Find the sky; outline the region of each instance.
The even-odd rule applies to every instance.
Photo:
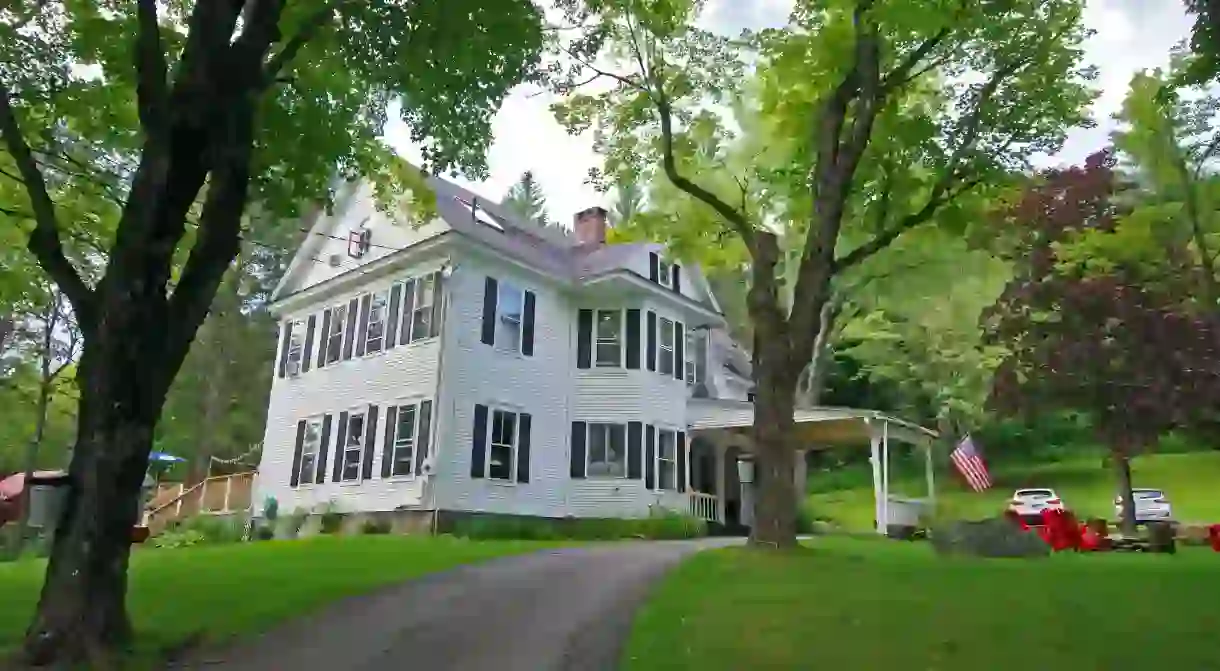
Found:
[[[531,170],[544,191],[550,216],[568,225],[574,213],[595,205],[609,207],[613,198],[584,183],[589,169],[600,165],[589,135],[571,136],[553,119],[549,107],[555,97],[534,87],[520,86],[505,101],[493,124],[494,139],[488,154],[490,177],[477,183],[458,178],[458,182],[486,198],[498,201],[523,172]],[[1136,71],[1167,65],[1170,48],[1188,36],[1192,20],[1185,14],[1181,0],[1088,0],[1085,21],[1096,33],[1086,45],[1086,60],[1099,68],[1099,97],[1093,106],[1096,128],[1073,130],[1055,163],[1075,163],[1105,145],[1115,125],[1111,117],[1120,107],[1130,78]],[[724,34],[735,34],[746,28],[782,27],[791,8],[792,0],[710,0],[702,24]],[[385,138],[401,155],[417,163],[422,158],[418,147],[411,142],[406,128],[400,123],[390,123]]]

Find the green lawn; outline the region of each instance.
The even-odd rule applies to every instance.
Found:
[[[471,541],[446,537],[383,536],[320,537],[296,541],[274,541],[177,549],[139,549],[133,555],[130,576],[129,606],[139,638],[139,652],[148,655],[200,632],[210,640],[263,631],[276,622],[297,615],[331,601],[425,574],[488,558],[551,547],[555,544],[519,541]],[[44,561],[24,561],[0,566],[0,653],[17,647],[36,603],[45,565]]]
[[[1048,559],[1014,560],[943,559],[933,555],[929,544],[825,536],[811,541],[811,548],[783,555],[736,548],[699,553],[672,572],[637,616],[624,658],[625,671],[778,669],[934,669],[938,671],[1078,671],[1086,669],[1220,669],[1214,638],[1220,626],[1220,555],[1196,547],[1175,555],[1060,555]]]
[[[942,511],[956,517],[979,518],[992,516],[1003,510],[1014,489],[1022,487],[1053,487],[1080,518],[1098,516],[1113,518],[1114,475],[1112,470],[1103,466],[1099,457],[1094,459],[1026,467],[994,469],[995,487],[980,493],[969,491],[951,473],[938,473],[938,500]],[[1133,482],[1136,487],[1157,487],[1166,490],[1178,521],[1193,523],[1220,523],[1220,451],[1141,456],[1132,461]],[[809,495],[807,506],[813,516],[832,520],[846,530],[871,530],[874,517],[874,493],[870,485]],[[921,496],[926,491],[922,474],[904,473],[891,486],[892,492]]]

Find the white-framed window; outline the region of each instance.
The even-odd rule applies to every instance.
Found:
[[[516,452],[518,441],[519,418],[517,413],[509,410],[493,409],[490,425],[490,441],[489,439],[487,478],[496,480],[513,481],[516,468]]]
[[[411,327],[410,342],[415,342],[432,337],[434,333],[434,327],[432,323],[433,307],[435,292],[436,274],[432,273],[415,279],[413,286],[413,308],[410,321]]]
[[[306,324],[304,320],[295,320],[291,322],[290,329],[289,341],[286,355],[287,359],[286,367],[289,374],[296,374],[300,372],[306,334]]]
[[[419,407],[416,403],[397,406],[392,455],[391,476],[401,477],[414,475],[414,460],[420,423],[419,418]],[[419,448],[426,449],[426,445]]]
[[[621,367],[624,348],[623,343],[623,315],[622,310],[596,310],[595,315],[595,367]]]
[[[370,305],[365,327],[365,352],[368,354],[380,352],[383,348],[387,314],[388,294],[385,290],[371,293]]]
[[[335,363],[341,359],[345,331],[346,331],[347,312],[348,306],[346,302],[331,308],[331,318],[328,328],[328,333],[324,334],[326,343],[325,356],[326,364]]]
[[[627,453],[626,426],[622,424],[590,423],[587,425],[588,437],[588,460],[586,472],[587,477],[626,478],[626,457]]]
[[[662,286],[668,288],[672,288],[672,281],[673,273],[671,264],[663,259],[658,259],[658,283]]]
[[[323,417],[317,417],[307,418],[303,437],[300,464],[298,474],[298,485],[312,484],[315,480],[317,463],[322,439]]]
[[[677,439],[676,432],[672,430],[658,429],[657,436],[657,489],[668,490],[677,490]]]
[[[500,281],[497,290],[495,347],[504,351],[520,353],[522,342],[522,324],[524,308],[524,290],[509,283]]]
[[[705,373],[707,335],[706,331],[695,329],[689,329],[686,334],[685,341],[685,378],[689,386],[693,386],[703,381]]]
[[[361,464],[363,455],[365,426],[365,416],[363,412],[349,414],[342,452],[342,458],[341,481],[359,481]]]
[[[672,376],[674,372],[675,360],[675,325],[673,321],[660,316],[659,321],[658,356],[658,370],[662,375]]]

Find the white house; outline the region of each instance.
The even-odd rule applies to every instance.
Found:
[[[654,506],[689,512],[715,522],[738,522],[741,493],[736,457],[749,451],[748,436],[739,429],[752,423],[748,359],[728,336],[715,298],[699,269],[668,260],[662,244],[606,244],[606,211],[595,207],[576,214],[572,233],[524,222],[448,181],[433,179],[439,217],[419,227],[393,222],[375,210],[368,188],[350,185],[339,197],[332,214],[317,216],[275,294],[272,310],[283,320],[254,502],[274,496],[283,512],[332,505],[341,512],[388,517],[401,529],[437,528],[464,514],[483,513],[549,517],[646,516]],[[825,409],[804,411],[797,419],[832,429],[827,440],[860,439],[880,453],[883,436],[927,443],[929,432],[873,413]]]

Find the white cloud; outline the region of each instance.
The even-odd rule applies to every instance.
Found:
[[[485,197],[498,200],[525,170],[533,171],[545,192],[551,216],[566,223],[575,212],[593,205],[610,206],[610,196],[597,192],[584,182],[590,168],[600,165],[589,135],[570,137],[548,111],[554,96],[540,93],[536,87],[521,86],[508,97],[493,124],[494,140],[488,156],[490,178],[480,182],[458,181]],[[1086,24],[1097,32],[1086,45],[1086,58],[1101,69],[1097,84],[1102,92],[1093,109],[1098,128],[1073,130],[1062,153],[1053,162],[1076,162],[1105,145],[1114,126],[1111,116],[1119,108],[1130,78],[1137,70],[1167,65],[1169,48],[1189,35],[1190,22],[1180,3],[1167,0],[1089,0],[1085,15]],[[758,28],[782,25],[792,5],[791,0],[711,0],[704,22],[707,27],[733,35],[745,28]],[[387,140],[408,159],[420,160],[419,148],[409,141],[407,130],[399,123],[387,128]]]

